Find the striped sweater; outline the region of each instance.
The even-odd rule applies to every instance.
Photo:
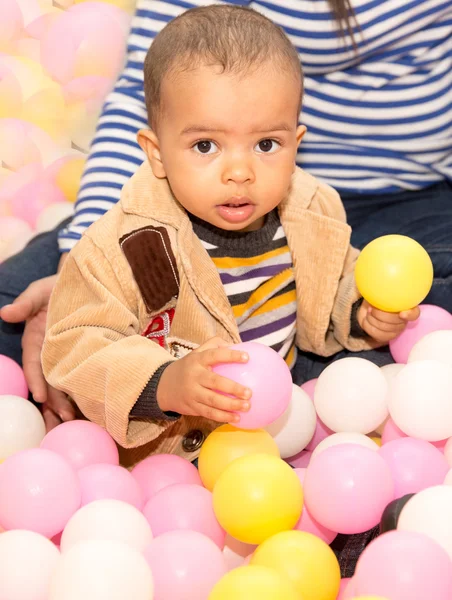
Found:
[[[220,230],[191,216],[194,230],[216,266],[236,319],[242,342],[256,341],[271,347],[284,358],[291,369],[295,363],[296,357],[295,343],[297,302],[292,259],[283,228],[275,210],[267,216],[266,224],[259,230],[245,233]]]
[[[420,189],[445,179],[452,180],[452,0],[351,0],[361,32],[355,29],[358,52],[353,49],[352,39],[337,36],[337,26],[326,0],[232,0],[237,4],[255,8],[283,27],[297,49],[305,71],[305,94],[301,120],[309,128],[296,159],[299,165],[339,190],[368,194]],[[219,0],[138,0],[127,47],[126,65],[112,92],[108,95],[86,165],[72,223],[60,236],[60,250],[70,250],[88,226],[119,200],[121,188],[145,158],[136,141],[136,131],[148,125],[143,90],[143,63],[149,45],[166,23],[189,8]]]

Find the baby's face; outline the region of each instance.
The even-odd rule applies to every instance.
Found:
[[[297,126],[300,91],[299,84],[292,75],[267,65],[247,75],[241,76],[221,73],[218,67],[202,67],[164,80],[162,88],[161,109],[153,152],[158,160],[150,156],[152,168],[157,177],[167,177],[175,197],[186,210],[217,227],[233,231],[247,231],[260,228],[263,224],[265,215],[274,209],[287,196],[295,166],[296,151],[306,128]]]

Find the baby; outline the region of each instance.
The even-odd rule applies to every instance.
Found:
[[[193,461],[206,435],[221,422],[237,423],[236,411],[248,411],[253,398],[249,389],[213,373],[212,365],[225,362],[246,362],[247,355],[228,346],[241,341],[254,341],[269,345],[294,369],[299,362],[332,355],[344,349],[355,351],[375,348],[396,336],[419,313],[417,308],[398,315],[375,310],[359,297],[353,273],[358,252],[350,246],[350,230],[337,192],[295,166],[296,152],[306,130],[298,121],[303,92],[303,75],[296,50],[280,28],[258,13],[242,7],[217,5],[189,10],[169,23],[155,39],[145,60],[144,83],[150,128],[139,132],[139,141],[148,159],[124,187],[121,202],[91,227],[66,260],[49,307],[47,334],[42,355],[44,372],[50,384],[70,395],[87,418],[105,427],[123,448],[137,449],[129,463],[155,452],[176,453]]]

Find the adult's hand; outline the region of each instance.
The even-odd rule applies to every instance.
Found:
[[[0,318],[7,322],[14,323],[25,322],[25,327],[22,339],[23,361],[23,368],[28,386],[36,402],[43,403],[43,415],[48,431],[61,423],[75,418],[75,411],[71,402],[64,393],[54,388],[47,383],[44,377],[41,364],[41,353],[44,340],[48,305],[51,294],[58,275],[54,275],[34,282],[21,294],[17,297],[13,304],[4,306],[0,311]]]

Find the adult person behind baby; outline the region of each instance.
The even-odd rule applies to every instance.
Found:
[[[451,186],[452,58],[450,47],[452,32],[452,5],[446,0],[423,0],[407,3],[402,0],[351,0],[280,0],[276,3],[243,0],[244,5],[255,7],[285,29],[295,43],[305,71],[305,93],[302,121],[309,127],[296,160],[314,174],[340,190],[353,231],[353,243],[359,248],[376,236],[388,233],[402,233],[412,236],[427,248],[435,265],[435,285],[428,301],[452,309],[450,292],[452,219]],[[147,114],[143,96],[143,64],[147,49],[157,33],[168,21],[185,10],[187,5],[173,0],[138,0],[129,40],[126,65],[106,103],[87,163],[74,219],[67,229],[60,232],[59,241],[63,256],[78,240],[85,229],[119,199],[121,187],[145,157],[136,141],[136,132],[147,124]],[[45,411],[49,428],[64,419],[73,417],[72,408],[63,395],[45,385],[39,360],[48,298],[56,277],[40,278],[54,275],[60,257],[56,231],[41,237],[23,252],[0,266],[0,307],[19,297],[15,305],[2,310],[1,318],[13,321],[27,320],[24,339],[21,328],[1,322],[0,352],[21,361],[21,340],[24,350],[24,366],[29,386],[37,400],[48,400]]]
[[[238,423],[237,411],[247,411],[255,400],[247,388],[215,373],[211,368],[218,363],[246,362],[247,354],[229,347],[242,340],[269,345],[287,361],[296,383],[339,351],[369,350],[367,358],[378,360],[371,349],[385,343],[419,315],[418,307],[397,315],[370,307],[360,296],[353,276],[358,251],[350,246],[350,231],[339,196],[333,189],[295,166],[295,157],[306,128],[297,124],[303,92],[303,76],[297,52],[282,30],[261,14],[243,7],[216,5],[192,9],[170,22],[156,38],[147,55],[144,70],[145,95],[151,128],[139,132],[139,142],[148,158],[124,187],[120,202],[92,226],[67,257],[51,297],[42,360],[44,373],[50,384],[71,396],[86,417],[106,428],[121,447],[134,450],[132,462],[153,453],[176,453],[192,461],[197,454],[183,446],[184,437],[194,428],[206,434],[220,423]]]

